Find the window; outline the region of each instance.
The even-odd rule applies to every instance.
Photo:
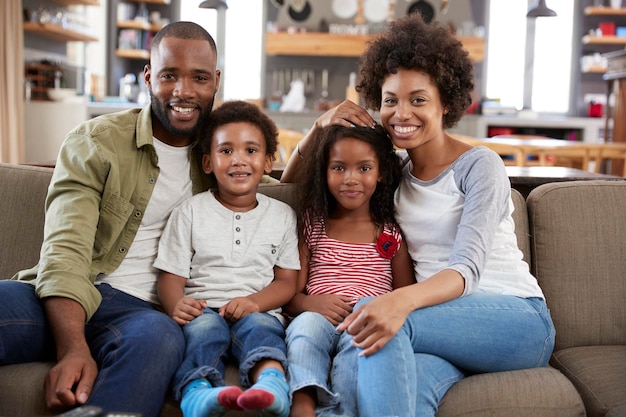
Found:
[[[224,59],[218,62],[218,68],[222,70],[223,78],[221,87],[224,100],[237,99],[251,99],[260,98],[262,74],[261,75],[262,61],[263,7],[263,1],[232,1],[228,3],[228,8],[225,13],[226,21],[224,26],[225,34],[225,40],[218,39],[218,12],[214,9],[207,9],[198,7],[202,0],[185,0],[180,2],[181,6],[181,20],[192,21],[201,25],[213,36],[217,44],[225,42],[224,50],[218,50],[218,59]]]
[[[570,100],[573,20],[574,4],[573,0],[550,0],[548,6],[557,13],[557,17],[540,17],[533,19],[525,18],[529,5],[535,4],[535,0],[491,0],[489,12],[488,43],[486,77],[486,96],[491,99],[499,98],[503,105],[513,106],[519,109],[526,108],[538,112],[567,114],[569,110]]]

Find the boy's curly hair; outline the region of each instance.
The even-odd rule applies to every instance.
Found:
[[[264,137],[266,145],[266,155],[271,155],[274,161],[277,145],[278,129],[274,122],[260,109],[256,105],[240,100],[233,100],[225,102],[216,109],[211,112],[206,123],[204,131],[201,137],[201,144],[203,153],[210,154],[211,145],[214,133],[221,126],[231,123],[245,122],[256,126],[262,133]]]
[[[327,180],[327,171],[331,149],[334,144],[343,139],[352,138],[365,142],[373,148],[377,157],[381,178],[370,200],[370,212],[375,223],[380,224],[387,222],[395,221],[394,200],[394,193],[399,184],[401,177],[401,163],[385,130],[379,124],[375,128],[367,127],[347,127],[336,125],[332,125],[315,131],[314,143],[320,143],[303,162],[299,174],[297,192],[297,209],[300,231],[306,212],[313,217],[329,218],[336,208],[337,202],[328,189]]]
[[[425,23],[417,12],[392,22],[384,33],[370,43],[360,62],[360,80],[355,89],[361,94],[367,107],[376,111],[380,110],[382,97],[382,85],[387,75],[397,73],[398,68],[421,71],[429,75],[439,92],[443,107],[449,111],[443,117],[443,128],[449,128],[455,126],[472,102],[471,94],[474,88],[473,65],[462,45],[451,33],[449,29],[438,22]]]

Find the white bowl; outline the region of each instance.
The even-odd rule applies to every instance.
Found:
[[[76,89],[72,88],[59,88],[55,89],[53,88],[47,90],[48,97],[52,100],[57,101],[62,101],[68,98],[72,97],[76,95]]]

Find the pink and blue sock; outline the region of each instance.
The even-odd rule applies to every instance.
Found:
[[[290,412],[289,387],[283,373],[274,368],[267,368],[261,372],[256,383],[237,398],[237,403],[243,410],[256,410],[260,411],[262,416],[267,417],[288,417]]]
[[[236,386],[220,387],[213,387],[206,379],[199,379],[191,382],[184,388],[180,405],[184,417],[220,417],[230,409],[235,410],[242,410],[237,404],[237,399],[242,392],[240,388]]]

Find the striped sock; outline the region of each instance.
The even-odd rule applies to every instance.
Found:
[[[288,417],[290,410],[290,403],[288,394],[289,388],[283,373],[273,368],[267,368],[261,372],[256,383],[237,398],[237,403],[243,410],[259,410],[264,417]]]
[[[180,406],[184,417],[221,417],[228,409],[241,410],[237,403],[237,398],[242,392],[240,388],[235,386],[221,387],[214,387],[205,379],[191,381],[184,389]]]

